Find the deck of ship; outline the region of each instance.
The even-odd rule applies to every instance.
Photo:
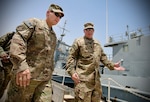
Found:
[[[53,91],[52,100],[54,102],[74,102],[74,92],[73,88],[71,88],[67,86],[63,85],[60,83],[53,81],[52,82]]]

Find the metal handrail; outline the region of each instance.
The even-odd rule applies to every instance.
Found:
[[[137,96],[146,100],[150,101],[150,98],[148,97],[146,97],[135,92],[134,92],[130,89],[126,88],[122,85],[117,82],[111,78],[104,78],[102,79],[101,80],[101,81],[106,80],[108,80],[108,102],[112,102],[110,100],[110,81],[114,82],[115,84],[124,89],[124,90],[129,92]]]

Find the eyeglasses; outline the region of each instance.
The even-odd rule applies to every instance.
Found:
[[[52,12],[56,15],[55,16],[60,18],[61,19],[63,17],[61,13],[56,13],[58,12],[50,11]]]
[[[91,31],[95,29],[92,28],[91,28],[84,29],[87,31]]]

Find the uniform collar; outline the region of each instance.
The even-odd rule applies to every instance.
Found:
[[[83,37],[88,40],[93,40],[93,38],[88,38],[85,36]]]

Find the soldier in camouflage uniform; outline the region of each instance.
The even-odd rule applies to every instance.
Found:
[[[75,102],[100,102],[102,93],[101,85],[100,80],[99,68],[100,62],[101,62],[111,70],[124,70],[124,68],[122,67],[120,67],[120,63],[114,63],[108,60],[105,53],[104,53],[102,48],[99,42],[93,38],[94,30],[94,25],[91,23],[86,23],[84,26],[84,37],[81,37],[75,40],[70,50],[67,62],[67,71],[75,82]]]
[[[60,6],[53,4],[52,3],[46,13],[46,20],[42,20],[34,18],[23,22],[23,23],[16,28],[16,32],[12,39],[10,47],[10,55],[11,61],[13,64],[13,72],[12,70],[13,77],[8,90],[8,98],[6,102],[51,102],[52,94],[51,78],[54,67],[54,60],[53,62],[54,57],[54,53],[56,45],[57,38],[52,26],[57,24],[64,15],[63,10]]]
[[[0,70],[0,98],[2,97],[5,90],[10,80],[10,72],[12,68],[12,63],[10,61],[9,56],[10,42],[11,39],[15,32],[10,32],[0,37],[0,56],[1,60],[0,63],[1,61]]]

